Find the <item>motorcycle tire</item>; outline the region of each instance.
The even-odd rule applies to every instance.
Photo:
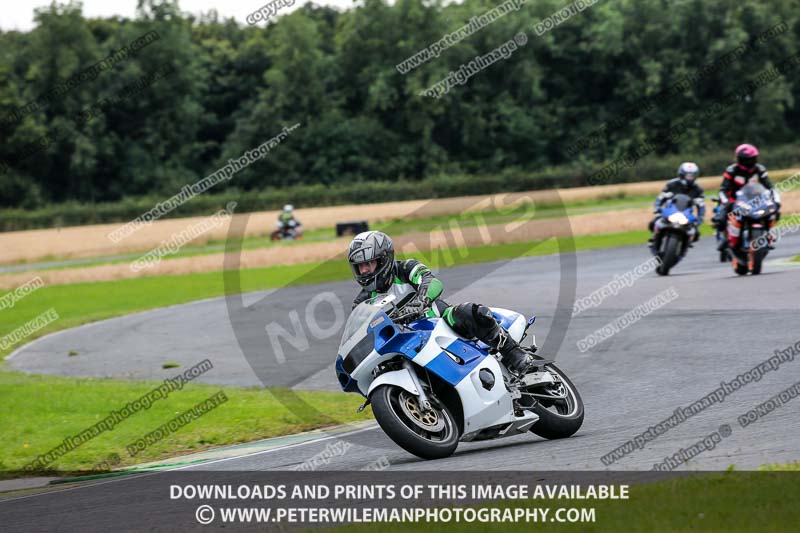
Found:
[[[457,448],[460,437],[458,425],[447,407],[431,407],[432,412],[421,413],[415,396],[401,388],[393,385],[382,385],[374,390],[370,397],[373,413],[378,423],[387,436],[399,446],[415,456],[425,459],[439,459],[452,455]],[[436,428],[441,420],[441,430],[428,432],[424,429],[426,425]]]
[[[582,425],[584,418],[584,405],[578,390],[565,373],[553,364],[547,364],[545,368],[558,375],[567,393],[567,398],[563,400],[552,401],[539,398],[532,411],[539,416],[539,420],[533,425],[530,431],[539,436],[550,440],[570,437],[578,431]],[[555,408],[557,412],[553,412],[551,408]]]
[[[663,247],[664,251],[661,264],[657,267],[656,272],[660,275],[664,276],[668,275],[671,268],[677,263],[679,242],[678,238],[673,235],[666,235],[666,241]]]

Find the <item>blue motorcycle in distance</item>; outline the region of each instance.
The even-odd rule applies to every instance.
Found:
[[[661,209],[660,214],[654,225],[654,234],[650,248],[652,253],[661,260],[656,270],[659,275],[667,276],[669,272],[685,255],[697,235],[698,218],[694,215],[694,202],[688,195],[678,194],[670,198]]]

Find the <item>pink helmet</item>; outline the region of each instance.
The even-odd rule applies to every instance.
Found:
[[[743,168],[747,170],[751,170],[755,167],[759,153],[758,149],[754,146],[749,144],[740,144],[735,151],[735,156],[738,164]]]

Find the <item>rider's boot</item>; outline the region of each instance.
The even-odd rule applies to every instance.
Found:
[[[717,248],[718,251],[722,252],[729,248],[731,254],[736,246],[736,242],[740,233],[741,223],[733,214],[728,215],[724,214],[720,218],[720,223],[717,229],[721,234],[722,238]]]
[[[497,351],[501,354],[501,361],[504,366],[513,372],[524,374],[527,369],[532,365],[533,359],[528,352],[523,349],[515,340],[511,338],[507,331],[498,325],[484,341],[489,346]]]

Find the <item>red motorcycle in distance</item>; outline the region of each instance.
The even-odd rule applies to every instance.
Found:
[[[750,183],[737,192],[732,212],[733,216],[729,218],[728,227],[728,234],[739,232],[739,238],[736,246],[728,249],[734,270],[739,275],[745,275],[749,272],[753,275],[761,274],[763,261],[770,249],[770,243],[769,233],[778,218],[779,197],[777,191],[768,190],[759,183]]]
[[[301,238],[303,233],[302,232],[301,224],[295,220],[291,220],[287,225],[280,222],[275,223],[278,227],[270,236],[272,241],[287,240],[297,240]]]

